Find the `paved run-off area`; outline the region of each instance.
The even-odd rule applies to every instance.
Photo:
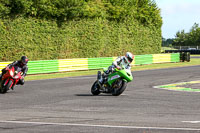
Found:
[[[54,79],[35,81],[27,81],[24,86],[17,86],[14,91],[10,91],[6,94],[0,94],[0,133],[64,133],[68,132],[77,133],[92,133],[96,132],[105,133],[134,133],[200,133],[200,92],[190,92],[156,88],[155,86],[159,86],[185,82],[198,81],[200,80],[200,66],[194,66],[188,67],[166,69],[139,71],[133,72],[134,77],[134,81],[128,84],[127,88],[123,94],[117,97],[104,94],[97,96],[91,96],[90,89],[97,76],[70,77],[58,79]]]

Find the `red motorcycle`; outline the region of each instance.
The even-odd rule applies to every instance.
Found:
[[[13,67],[9,68],[8,68],[6,72],[3,76],[1,81],[0,82],[1,84],[0,89],[0,93],[5,93],[9,90],[12,89],[12,91],[14,87],[19,81],[22,77],[21,75],[22,73],[20,70],[19,72],[14,70],[16,69]]]

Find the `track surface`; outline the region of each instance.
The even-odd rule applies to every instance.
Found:
[[[191,56],[191,58],[200,58],[200,56]]]
[[[10,91],[6,94],[0,94],[0,133],[67,133],[65,132],[75,133],[128,133],[200,133],[200,93],[188,92],[181,92],[165,90],[153,88],[153,86],[161,85],[179,82],[191,81],[200,79],[200,66],[195,66],[191,67],[187,67],[167,69],[140,71],[133,72],[134,77],[134,81],[128,84],[127,88],[123,94],[117,97],[104,94],[97,96],[91,96],[90,89],[97,76],[76,77],[35,81],[27,81],[24,86],[17,86],[14,91]]]

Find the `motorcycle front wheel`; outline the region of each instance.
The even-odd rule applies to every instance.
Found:
[[[113,85],[112,90],[112,95],[114,96],[118,96],[123,93],[126,88],[127,84],[127,82],[121,79],[118,79],[118,81],[117,79]]]
[[[12,82],[12,80],[11,80],[4,86],[2,85],[0,92],[1,90],[1,93],[5,94],[3,93],[7,93],[7,91],[11,88]],[[5,81],[4,82],[5,84]]]

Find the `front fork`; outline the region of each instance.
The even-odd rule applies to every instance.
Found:
[[[108,84],[104,82],[106,82],[106,79],[104,79],[102,73],[101,75],[101,71],[98,71],[97,78],[98,84],[100,87],[100,89],[99,90],[104,93],[110,93],[110,88]]]

